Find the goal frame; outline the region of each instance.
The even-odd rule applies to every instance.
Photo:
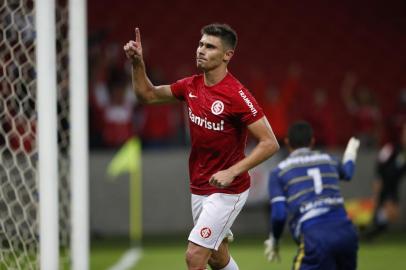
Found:
[[[58,203],[58,168],[57,157],[58,153],[57,138],[57,94],[56,71],[56,52],[55,35],[56,31],[55,10],[55,0],[36,0],[35,13],[37,37],[36,58],[37,68],[38,127],[39,179],[39,195],[40,265],[41,270],[52,270],[59,269]],[[88,82],[87,75],[86,0],[69,0],[69,69],[70,117],[71,121],[70,128],[71,139],[70,144],[70,172],[72,190],[71,199],[72,230],[71,241],[71,269],[78,270],[84,270],[89,268],[89,230],[88,141],[87,108],[88,104],[87,89]]]

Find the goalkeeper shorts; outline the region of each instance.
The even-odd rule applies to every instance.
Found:
[[[332,220],[326,220],[319,223],[313,224],[308,227],[303,229],[299,251],[294,261],[294,270],[313,270],[318,269],[322,270],[326,269],[331,270],[356,270],[357,268],[358,236],[355,228],[349,220]]]

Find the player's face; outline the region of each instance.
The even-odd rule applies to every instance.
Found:
[[[220,38],[215,36],[208,35],[204,34],[200,40],[199,45],[196,52],[196,62],[198,68],[204,71],[209,71],[217,68],[222,65],[226,65],[233,55],[233,51],[225,48]]]

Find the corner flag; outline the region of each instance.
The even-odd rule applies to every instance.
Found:
[[[142,234],[142,182],[141,184],[142,169],[141,144],[139,138],[133,137],[124,144],[113,158],[108,167],[107,172],[110,177],[114,178],[124,173],[130,173],[130,238],[134,241],[141,242]]]

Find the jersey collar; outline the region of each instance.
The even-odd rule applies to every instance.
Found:
[[[293,157],[303,155],[308,153],[311,152],[311,149],[307,147],[302,147],[304,148],[299,148],[290,153],[290,155],[288,156]]]

